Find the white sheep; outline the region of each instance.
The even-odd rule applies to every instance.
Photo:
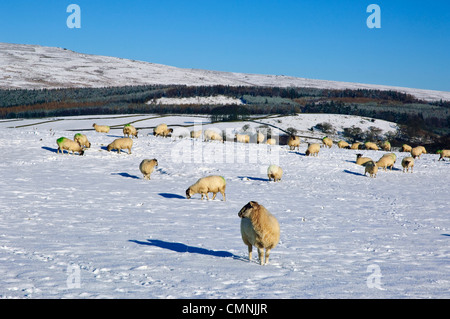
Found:
[[[276,145],[276,140],[273,138],[268,138],[266,142],[266,144],[271,145]]]
[[[116,149],[120,155],[121,152],[121,149],[128,149],[128,154],[131,154],[131,149],[133,145],[133,141],[131,138],[125,137],[123,138],[119,138],[115,140],[107,146],[107,150],[110,151]]]
[[[154,136],[161,136],[166,137],[170,135],[173,131],[173,129],[172,128],[168,128],[166,124],[162,123],[164,124],[159,124],[158,126],[154,128],[153,133]]]
[[[446,149],[442,150],[438,150],[437,153],[440,154],[439,162],[442,158],[442,160],[445,161],[444,157],[450,158],[450,150]]]
[[[356,163],[357,165],[361,165],[363,166],[368,162],[373,161],[372,159],[367,157],[363,157],[362,154],[357,154]]]
[[[402,152],[411,152],[412,148],[410,145],[404,144],[402,146]]]
[[[200,138],[202,134],[202,130],[198,130],[196,131],[191,131],[190,134],[191,138]]]
[[[379,148],[375,143],[371,142],[365,142],[365,149],[368,150],[379,150]]]
[[[214,193],[212,199],[214,200],[219,191],[222,195],[225,202],[225,196],[226,182],[223,176],[212,175],[205,177],[201,178],[194,184],[189,187],[186,191],[186,197],[189,199],[195,194],[201,193],[201,198],[203,201],[204,195],[209,201],[208,193],[210,192]]]
[[[252,261],[252,250],[253,246],[257,247],[259,260],[261,265],[268,264],[270,252],[278,244],[280,237],[280,227],[276,217],[271,214],[264,206],[254,201],[251,201],[239,211],[238,215],[241,219],[241,223],[240,225],[242,240],[248,247],[249,260]]]
[[[378,166],[372,160],[371,162],[367,162],[365,165],[365,176],[368,172],[370,176],[370,177],[375,178],[377,174],[378,170]]]
[[[126,124],[123,129],[123,133],[125,137],[134,137],[138,138],[138,131],[133,125],[129,124]]]
[[[426,151],[424,147],[422,146],[418,146],[413,148],[412,148],[410,152],[412,157],[414,158],[418,157],[420,160],[420,156],[423,154],[426,154]]]
[[[79,144],[83,147],[90,148],[91,144],[88,139],[86,135],[80,133],[76,133],[74,136],[74,141],[78,143]]]
[[[93,126],[95,130],[96,131],[102,133],[109,133],[110,129],[110,127],[106,125],[98,125],[95,123],[94,122]]]
[[[211,141],[215,140],[219,141],[223,141],[223,139],[222,135],[215,131],[211,129],[206,129],[204,133],[204,141],[206,141],[211,140]]]
[[[236,134],[235,137],[237,142],[244,143],[249,143],[250,141],[250,137],[249,135],[241,134]]]
[[[295,150],[295,148],[299,149],[300,143],[300,138],[299,136],[295,136],[291,135],[289,138],[288,143],[287,143],[290,149],[291,150]]]
[[[276,182],[281,180],[283,173],[283,172],[282,168],[276,165],[273,164],[268,167],[267,174],[270,182],[272,179]]]
[[[151,174],[154,170],[155,166],[158,166],[158,163],[156,159],[145,159],[140,163],[139,168],[141,172],[144,176],[144,179],[150,180],[150,176]]]
[[[322,140],[324,146],[327,147],[331,148],[333,144],[333,142],[329,137],[325,136]]]
[[[376,167],[377,166],[384,169],[385,172],[387,169],[389,166],[391,171],[395,163],[394,155],[393,157],[392,154],[386,154],[380,158],[376,163]]]
[[[261,132],[257,132],[257,144],[260,144],[264,141],[265,137]]]
[[[341,140],[340,140],[337,145],[338,145],[339,148],[350,148],[349,144],[345,141]]]
[[[409,169],[411,169],[411,173],[413,172],[414,162],[414,158],[412,157],[405,157],[404,159],[403,157],[401,164],[403,168],[403,172],[408,172]]]
[[[320,144],[316,143],[308,143],[308,147],[306,151],[306,156],[318,156],[318,154],[320,150]]]
[[[80,156],[84,154],[84,150],[79,143],[76,142],[68,138],[64,137],[61,137],[56,140],[58,146],[57,153],[62,152],[60,153],[64,154],[64,150],[67,150],[68,153],[73,152],[70,154],[74,155],[74,152],[78,152]]]

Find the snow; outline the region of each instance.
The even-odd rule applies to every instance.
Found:
[[[413,174],[401,172],[400,161],[407,153],[395,152],[398,158],[393,171],[379,171],[377,178],[365,177],[363,167],[355,165],[356,150],[321,148],[318,157],[305,157],[306,144],[302,143],[298,151],[289,151],[286,146],[207,142],[185,138],[165,138],[151,136],[152,128],[162,122],[182,129],[184,125],[203,125],[203,129],[211,126],[236,131],[249,121],[209,125],[207,118],[199,116],[125,116],[96,116],[0,121],[0,145],[4,153],[0,165],[0,298],[150,298],[161,299],[334,298],[450,298],[450,222],[448,216],[449,189],[445,183],[449,178],[450,161],[438,161],[437,154],[426,154],[416,161]],[[272,250],[269,265],[259,266],[255,253],[253,262],[247,261],[247,248],[241,240],[238,211],[251,200],[259,202],[278,218],[281,229],[280,244]],[[210,174],[220,174],[227,180],[226,201],[219,194],[215,200],[202,201],[198,194],[188,201],[184,191],[199,178]],[[72,137],[78,131],[86,134],[93,145],[81,156],[56,154],[56,139],[61,136]],[[122,134],[123,125],[132,122],[141,129],[130,154],[105,151],[106,145]],[[315,122],[333,121],[336,127],[343,123],[343,116],[315,115],[308,121],[299,116],[262,120],[306,130]],[[138,167],[143,158],[158,158],[159,165],[149,181],[143,179]],[[268,182],[264,169],[276,160],[285,172],[281,182]],[[102,134],[91,130],[94,122],[113,126],[109,134]],[[363,151],[364,155],[377,159],[385,152]],[[376,121],[384,129],[390,128],[389,124]]]
[[[310,79],[280,75],[268,75],[225,72],[196,69],[186,69],[146,62],[103,56],[84,54],[61,48],[47,47],[35,45],[0,43],[0,88],[26,88],[31,89],[73,87],[98,87],[159,84],[166,85],[174,84],[195,86],[212,85],[247,86],[304,87],[330,89],[361,89],[392,90],[414,95],[420,99],[433,101],[438,100],[450,100],[450,92],[369,84]]]
[[[240,105],[245,104],[239,99],[225,96],[221,95],[216,95],[218,96],[200,97],[178,98],[169,98],[165,97],[159,98],[154,101],[149,101],[148,104],[155,104],[176,105],[188,105],[192,104],[205,105]]]

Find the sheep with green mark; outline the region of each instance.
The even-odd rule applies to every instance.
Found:
[[[88,148],[92,147],[91,146],[91,144],[88,139],[86,135],[80,133],[76,133],[74,136],[74,141],[80,144],[80,146]]]
[[[62,152],[60,153],[64,154],[64,150],[67,150],[68,153],[73,152],[70,154],[74,155],[75,151],[79,153],[79,155],[83,155],[84,154],[84,150],[79,143],[76,142],[68,138],[65,137],[61,137],[56,140],[58,146],[57,153]]]

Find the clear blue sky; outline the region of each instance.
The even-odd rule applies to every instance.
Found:
[[[328,0],[305,1],[299,0],[274,1],[258,0],[230,0],[226,1],[204,0],[130,0],[126,1],[108,0],[1,0],[0,5],[0,42],[31,44],[62,47],[84,53],[114,56],[170,65],[179,67],[250,73],[286,75],[318,79],[389,85],[450,91],[450,0],[419,1],[375,0],[364,1]],[[66,9],[71,2],[81,7],[81,29],[69,29],[66,24],[67,14]],[[381,29],[369,29],[366,24],[368,4],[377,3],[381,9]]]

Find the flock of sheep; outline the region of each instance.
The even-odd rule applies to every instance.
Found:
[[[262,205],[254,201],[250,201],[239,211],[238,215],[241,219],[241,234],[243,242],[248,246],[248,258],[252,261],[252,246],[257,248],[260,265],[268,264],[270,251],[278,244],[280,236],[280,227],[276,218]],[[225,202],[226,181],[224,177],[214,175],[201,178],[186,190],[186,196],[189,200],[194,194],[201,194],[201,200],[205,197],[209,200],[208,193],[213,193],[212,200],[216,197],[217,193],[221,193]],[[357,153],[356,164],[365,167],[365,175],[369,172],[369,177],[376,177],[379,168],[392,170],[397,158],[395,153],[386,153],[377,161]],[[84,149],[92,146],[84,134],[76,133],[73,140],[63,137],[57,139],[58,148],[57,153],[66,151],[83,155]],[[130,155],[133,144],[133,137],[138,138],[138,130],[133,126],[127,123],[122,130],[125,137],[116,139],[107,146],[107,151],[117,150],[120,154],[122,149],[127,149]],[[402,152],[410,152],[411,156],[407,156],[402,159],[403,172],[413,170],[415,157],[420,158],[420,154],[427,154],[423,146],[413,147],[403,145]],[[323,137],[322,144],[309,142],[306,151],[306,156],[317,156],[322,146],[332,148],[333,142],[329,137]],[[145,179],[150,180],[150,175],[158,164],[157,159],[145,159],[140,163],[139,168]],[[205,140],[223,141],[222,135],[213,130],[208,129],[204,131],[191,131],[191,138],[199,138],[203,135]],[[375,150],[381,149],[374,143],[370,142],[349,144],[344,141],[337,142],[339,148]],[[269,165],[267,172],[268,180],[280,181],[283,174],[282,168],[276,165]],[[153,129],[153,136],[168,137],[174,131],[165,124],[161,124]],[[287,144],[290,150],[298,149],[301,143],[299,136],[290,136]],[[250,143],[250,135],[236,134],[235,138],[237,142]],[[110,126],[93,124],[95,131],[108,134]],[[450,157],[450,150],[443,150],[438,152],[440,156],[439,160]],[[264,140],[264,135],[258,132],[256,136],[256,142],[261,144]],[[385,151],[391,151],[390,143],[386,141],[380,147]],[[270,145],[276,144],[275,139],[270,138],[265,142]]]

